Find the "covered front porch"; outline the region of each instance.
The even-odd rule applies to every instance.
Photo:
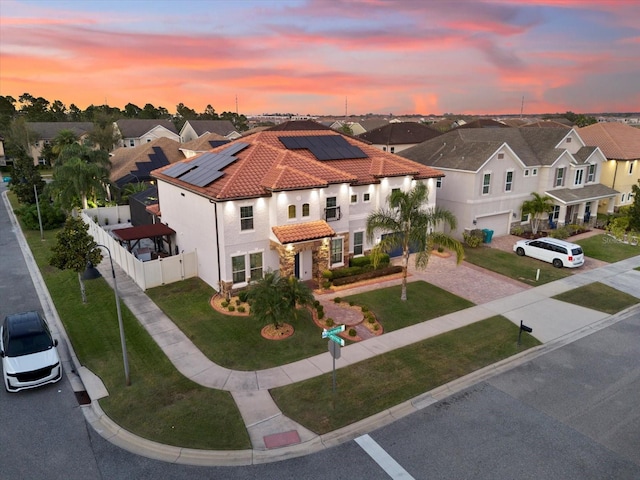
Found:
[[[615,198],[619,193],[615,190],[601,184],[597,184],[573,189],[567,188],[548,191],[544,193],[553,199],[555,205],[553,210],[549,215],[549,228],[555,228],[566,225],[580,225],[593,226],[596,220],[597,212],[604,210],[608,213],[613,213],[615,204]]]

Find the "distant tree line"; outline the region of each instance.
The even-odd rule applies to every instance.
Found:
[[[22,118],[28,122],[57,122],[68,121],[77,122],[84,121],[103,124],[108,121],[112,122],[122,118],[153,119],[170,119],[179,131],[187,120],[229,120],[239,132],[248,130],[247,119],[245,115],[226,111],[218,114],[211,105],[207,105],[204,111],[200,113],[182,103],[176,105],[176,113],[172,114],[164,107],[148,103],[141,107],[132,103],[126,104],[123,109],[106,105],[89,105],[84,111],[72,103],[68,107],[59,100],[50,101],[42,97],[37,97],[25,92],[16,99],[11,96],[0,96],[0,133],[5,133],[16,118]]]

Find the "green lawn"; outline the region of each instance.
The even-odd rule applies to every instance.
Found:
[[[565,268],[557,269],[552,264],[528,257],[520,257],[512,252],[507,252],[497,249],[484,246],[477,248],[465,248],[465,261],[478,266],[495,272],[530,285],[537,286],[564,278],[572,274],[572,269]],[[540,271],[539,278],[536,282],[536,276],[538,268]]]
[[[377,318],[381,323],[385,332],[396,330],[473,306],[472,302],[450,293],[438,287],[423,281],[417,281],[407,283],[407,301],[400,301],[401,286],[400,285],[344,297],[344,301],[352,301],[358,305],[365,305],[372,311],[376,313]]]
[[[599,282],[595,282],[557,295],[553,298],[570,303],[611,314],[614,314],[631,306],[640,303],[640,299]]]
[[[204,388],[183,377],[174,367],[124,304],[122,310],[130,366],[131,386],[126,388],[125,383],[114,293],[103,278],[86,282],[88,304],[82,304],[77,274],[48,266],[49,249],[55,242],[55,231],[45,231],[45,241],[40,240],[40,232],[24,230],[24,232],[58,312],[81,363],[100,377],[109,391],[109,396],[99,401],[107,415],[123,428],[143,437],[166,444],[194,448],[223,450],[250,448],[250,441],[243,421],[232,397],[228,392]]]
[[[200,279],[194,278],[185,281],[150,289],[146,292],[206,356],[216,363],[227,368],[239,370],[256,370],[269,368],[289,363],[327,351],[327,340],[321,338],[321,329],[315,325],[308,312],[303,312],[304,316],[294,324],[295,334],[286,340],[278,341],[267,340],[261,336],[260,332],[263,325],[250,316],[232,316],[219,313],[210,306],[209,301],[215,292],[212,288]],[[257,352],[253,355],[247,355],[247,352]]]
[[[614,263],[640,254],[640,246],[634,246],[622,243],[607,235],[601,234],[584,239],[577,242],[583,249],[586,256],[601,260],[610,263]]]
[[[271,394],[284,414],[318,434],[329,432],[370,416],[439,386],[540,343],[527,333],[523,334],[521,347],[517,347],[518,327],[502,316],[497,316],[364,361],[338,370],[336,374],[336,395],[334,400],[332,390],[332,372],[301,382],[271,390]]]

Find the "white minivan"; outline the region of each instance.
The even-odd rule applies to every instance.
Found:
[[[543,237],[533,240],[520,240],[514,245],[513,250],[520,256],[527,256],[551,263],[557,268],[566,267],[573,268],[581,266],[585,263],[583,251],[580,245],[549,237]]]

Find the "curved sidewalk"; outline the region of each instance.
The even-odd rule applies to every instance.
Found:
[[[253,452],[219,452],[200,458],[204,453],[196,455],[198,465],[207,458],[215,465],[273,461],[308,453],[349,440],[427,405],[468,385],[501,368],[509,368],[546,350],[544,346],[511,358],[442,387],[411,401],[335,432],[320,437],[282,414],[268,390],[331,372],[333,363],[329,352],[289,364],[260,371],[240,371],[224,368],[210,361],[120,268],[116,272],[120,297],[181,373],[199,385],[229,391],[236,402],[249,433],[253,448]],[[608,325],[612,318],[607,314],[549,298],[555,295],[595,281],[601,281],[640,298],[640,272],[632,270],[640,265],[640,255],[627,260],[577,274],[539,287],[531,288],[477,269],[464,263],[456,268],[452,259],[433,259],[425,272],[410,270],[410,281],[423,280],[446,287],[447,283],[455,284],[455,293],[465,297],[480,296],[488,301],[473,307],[344,347],[340,359],[336,360],[336,368],[342,368],[372,357],[499,314],[518,324],[521,320],[534,329],[533,334],[550,348],[575,340],[576,333],[589,334],[595,326]],[[156,446],[149,451],[133,449],[141,454],[170,461],[194,461],[188,454],[185,458],[184,449],[160,448],[158,458]],[[354,288],[319,297],[323,303],[338,295],[342,296],[400,283],[400,278],[390,281]],[[108,282],[112,281],[108,262],[104,261],[98,268]],[[504,290],[515,292],[503,297]],[[111,426],[107,431],[116,436]]]

